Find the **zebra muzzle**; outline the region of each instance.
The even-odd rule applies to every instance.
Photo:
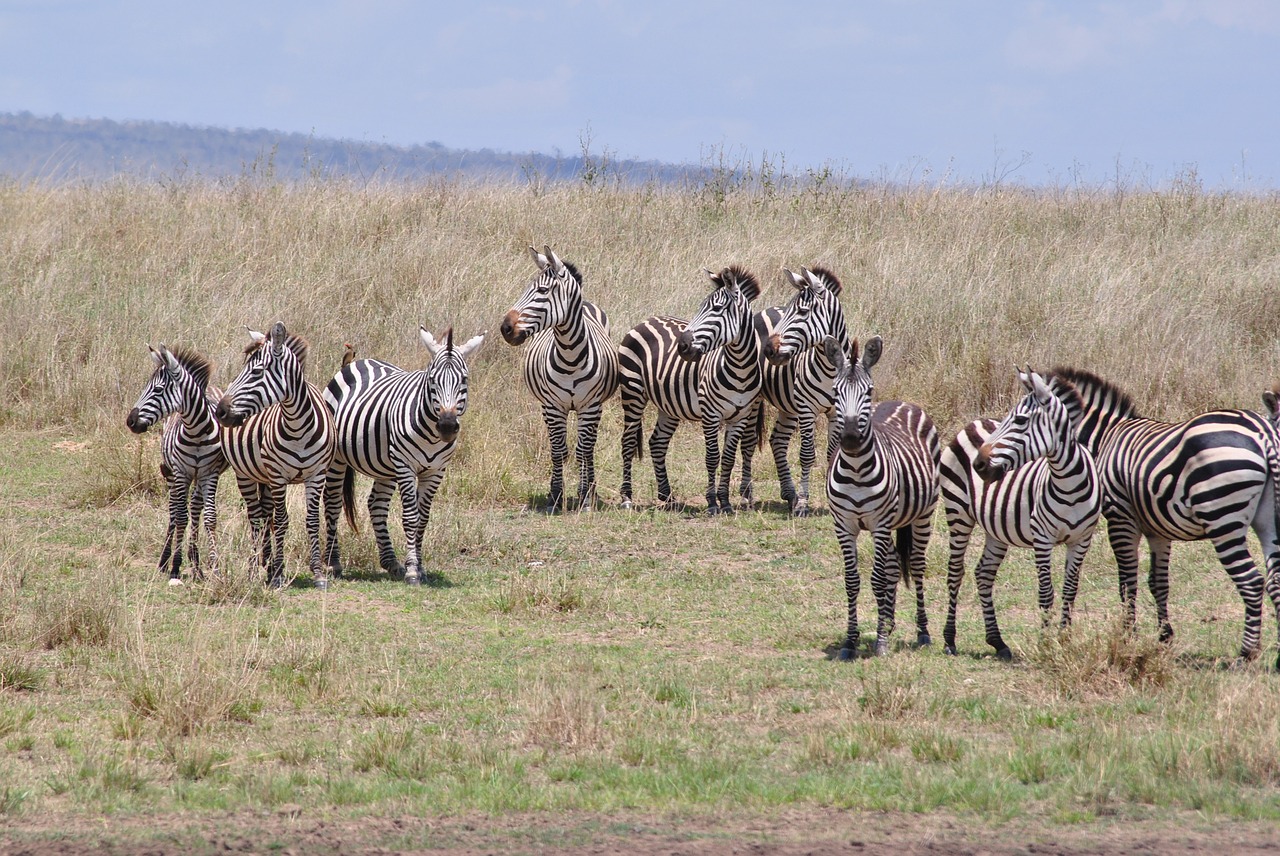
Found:
[[[144,433],[148,429],[152,423],[149,421],[144,421],[138,408],[134,408],[128,415],[126,419],[126,425],[133,433],[138,434]]]
[[[215,417],[219,424],[225,427],[231,428],[238,427],[243,424],[246,418],[244,414],[240,414],[235,412],[228,397],[224,396],[219,402],[215,410]]]
[[[454,413],[444,413],[439,418],[437,422],[437,428],[442,438],[447,441],[452,440],[457,437],[460,428],[458,416]]]
[[[1004,465],[991,459],[991,450],[989,446],[984,444],[979,450],[973,462],[973,471],[986,482],[991,482],[1000,479],[1005,473],[1006,469]]]
[[[500,325],[500,332],[505,341],[512,345],[520,345],[528,336],[527,331],[518,329],[519,313],[512,309],[503,319]]]
[[[769,336],[763,343],[763,354],[766,360],[774,365],[784,365],[789,361],[790,355],[788,354],[784,356],[781,352],[781,339],[776,333]]]

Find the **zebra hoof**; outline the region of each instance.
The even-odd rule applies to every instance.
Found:
[[[841,661],[848,661],[856,659],[856,649],[851,647],[842,647],[838,653],[838,659]]]
[[[180,577],[171,577],[168,581],[168,585],[171,587],[179,587],[185,585]]]
[[[1002,662],[1011,662],[1013,658],[1011,650],[1007,646],[1003,646],[996,649],[996,655]]]
[[[282,590],[285,586],[284,580],[282,575],[272,575],[267,579],[267,584],[270,589],[277,590]]]
[[[620,507],[621,509],[629,511],[633,509],[633,504],[631,498],[627,498],[622,500]]]
[[[889,646],[887,642],[877,641],[874,648],[874,653],[876,657],[886,657],[889,653]]]
[[[804,518],[810,516],[810,508],[806,505],[797,505],[791,509],[791,513],[793,517]]]
[[[313,579],[313,584],[316,589],[323,590],[327,590],[329,587],[329,581],[327,577],[320,576]]]
[[[918,633],[917,640],[917,647],[925,647],[930,646],[932,641],[930,635],[926,632]]]
[[[944,654],[951,656],[957,656],[958,652],[954,644],[945,644],[943,650]]]
[[[415,587],[421,585],[421,577],[417,572],[412,574],[405,574],[404,581],[406,585]]]

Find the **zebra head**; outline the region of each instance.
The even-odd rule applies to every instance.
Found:
[[[685,360],[693,361],[716,348],[755,332],[749,302],[760,295],[760,284],[753,275],[741,267],[735,265],[724,268],[718,274],[704,268],[714,287],[677,340],[677,354]]]
[[[437,424],[437,429],[444,440],[451,441],[458,436],[460,418],[466,411],[468,396],[468,375],[467,357],[478,349],[487,335],[484,331],[459,347],[454,347],[452,326],[445,332],[443,344],[438,342],[424,327],[420,327],[420,339],[433,357],[427,369],[429,406]]]
[[[1041,375],[1028,368],[1017,370],[1018,376],[1027,393],[1011,410],[979,449],[973,463],[973,471],[987,482],[993,482],[1038,458],[1055,454],[1079,428],[1067,405],[1049,386]]]
[[[876,335],[867,341],[860,354],[857,340],[852,341],[847,359],[837,337],[827,336],[823,341],[824,356],[837,367],[834,387],[836,416],[840,423],[839,439],[841,448],[850,455],[865,448],[871,433],[874,388],[869,370],[880,360],[883,346],[882,338]]]
[[[251,416],[264,410],[274,404],[290,399],[300,393],[305,383],[303,363],[307,348],[305,340],[288,334],[282,322],[276,322],[269,334],[248,330],[251,342],[245,349],[245,363],[240,373],[230,385],[216,407],[215,415],[219,423],[225,427],[239,427]]]
[[[148,346],[154,365],[153,373],[135,405],[126,418],[126,425],[133,433],[141,434],[170,414],[182,410],[187,392],[185,387],[189,384],[201,394],[206,386],[212,365],[202,356],[180,350],[176,355],[162,343],[158,349]]]
[[[504,317],[500,326],[501,336],[511,345],[520,345],[530,336],[550,327],[554,327],[579,316],[582,304],[581,276],[572,263],[562,261],[547,245],[541,253],[530,245],[529,251],[539,269],[539,273],[526,287],[517,301]]]
[[[775,365],[785,364],[795,355],[809,348],[821,346],[826,336],[835,337],[842,349],[847,348],[849,340],[843,311],[839,299],[842,287],[838,278],[828,269],[816,266],[812,270],[802,267],[799,274],[784,268],[785,273],[797,292],[783,310],[773,332],[764,344],[764,356]]]

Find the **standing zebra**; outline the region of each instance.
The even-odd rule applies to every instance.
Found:
[[[393,574],[403,573],[406,584],[420,584],[422,541],[432,502],[456,446],[461,417],[467,408],[468,376],[467,357],[482,345],[484,332],[455,349],[452,327],[445,333],[443,345],[421,326],[418,335],[432,356],[427,369],[409,372],[383,361],[365,358],[343,366],[324,389],[324,400],[335,416],[336,446],[325,482],[326,550],[325,563],[337,577],[342,574],[337,537],[338,505],[344,506],[349,523],[355,528],[353,492],[356,471],[375,479],[367,502],[382,568]],[[387,526],[390,500],[398,486],[401,494],[403,527],[407,542],[405,565],[398,563]]]
[[[237,484],[246,503],[255,542],[260,545],[263,563],[270,561],[268,583],[274,587],[283,586],[283,544],[288,525],[286,489],[289,484],[304,483],[306,491],[306,526],[310,551],[309,566],[317,587],[327,587],[320,558],[320,508],[325,476],[334,451],[334,420],[318,389],[305,379],[306,340],[288,334],[283,323],[277,321],[268,336],[252,330],[244,366],[217,405],[216,417],[226,430],[222,434],[223,451],[237,478]]]
[[[525,354],[524,381],[541,406],[551,445],[552,467],[547,511],[558,511],[564,502],[563,466],[567,457],[567,420],[569,411],[577,411],[577,438],[575,454],[579,469],[578,506],[586,511],[593,507],[596,494],[594,449],[603,405],[618,388],[618,354],[609,337],[608,320],[603,310],[582,298],[582,278],[575,266],[558,258],[548,246],[541,254],[532,246],[528,249],[539,270],[501,322],[501,334],[510,345],[520,345],[530,336],[535,337]]]
[[[1069,624],[1082,564],[1101,512],[1101,488],[1092,455],[1077,438],[1084,406],[1074,387],[1063,377],[1052,378],[1052,386],[1030,368],[1017,374],[1027,393],[999,424],[986,418],[967,425],[941,454],[940,487],[948,524],[950,553],[948,569],[949,608],[944,633],[945,653],[956,654],[956,610],[964,572],[965,551],[975,525],[986,533],[985,549],[974,572],[985,623],[986,639],[1003,661],[1013,657],[999,630],[992,595],[995,576],[1010,546],[1034,548],[1042,622],[1047,625],[1054,598],[1050,564],[1054,545],[1066,544],[1067,550],[1062,589],[1062,626]]]
[[[125,421],[134,434],[142,434],[154,424],[168,416],[163,428],[161,470],[167,481],[169,493],[169,522],[159,564],[161,572],[169,570],[169,585],[182,585],[180,572],[183,556],[183,542],[189,519],[191,528],[189,555],[196,579],[203,579],[197,534],[197,526],[202,520],[209,542],[209,563],[212,570],[217,572],[216,534],[216,494],[219,478],[228,465],[220,443],[220,429],[213,413],[222,391],[208,384],[213,365],[205,356],[183,348],[168,350],[162,343],[158,350],[147,346],[156,365],[147,385]]]
[[[877,603],[878,622],[875,654],[888,653],[888,638],[894,628],[896,592],[899,576],[916,590],[918,645],[930,644],[924,601],[925,553],[938,496],[939,441],[933,422],[919,406],[899,401],[884,401],[873,407],[873,388],[870,371],[882,354],[882,340],[878,335],[867,342],[860,360],[857,340],[851,343],[848,360],[835,337],[825,339],[826,358],[836,365],[835,406],[840,425],[838,449],[828,471],[827,494],[843,559],[848,611],[847,637],[838,655],[842,661],[855,657],[859,638],[857,603],[860,586],[856,538],[863,529],[871,532],[874,545],[872,584]],[[893,536],[897,533],[896,552]]]
[[[818,415],[826,415],[828,431],[826,451],[829,463],[834,453],[838,427],[834,418],[834,387],[837,366],[827,356],[823,342],[828,335],[834,337],[843,352],[847,352],[849,339],[845,317],[839,299],[842,289],[839,279],[825,267],[802,268],[799,274],[783,269],[797,292],[785,307],[767,309],[757,317],[764,343],[763,397],[779,411],[769,441],[780,483],[782,497],[793,514],[804,517],[809,511],[810,473],[816,462],[815,427]],[[789,443],[798,427],[801,440],[800,460],[801,477],[798,491],[793,480],[787,458]]]
[[[1108,537],[1118,564],[1120,596],[1131,625],[1135,622],[1139,540],[1146,536],[1150,550],[1149,587],[1155,601],[1160,640],[1167,641],[1174,636],[1167,612],[1169,559],[1172,541],[1210,540],[1224,568],[1244,602],[1245,616],[1241,656],[1249,660],[1259,654],[1264,582],[1248,550],[1247,537],[1250,525],[1256,532],[1266,559],[1265,587],[1280,618],[1280,543],[1278,539],[1277,513],[1280,488],[1280,450],[1275,429],[1263,416],[1248,410],[1209,411],[1175,424],[1139,417],[1130,398],[1116,386],[1088,372],[1060,367],[1049,377],[1071,381],[1085,402],[1079,440],[1092,451],[1102,484]]]
[[[659,413],[649,442],[660,502],[670,504],[673,496],[666,468],[666,454],[672,436],[681,421],[698,421],[702,423],[706,453],[708,514],[733,512],[729,499],[729,480],[744,425],[759,413],[757,402],[761,384],[760,347],[749,303],[761,293],[757,278],[739,266],[729,266],[717,273],[706,271],[714,287],[690,322],[667,316],[651,317],[628,332],[618,347],[624,424],[622,439],[623,471],[621,493],[624,509],[632,505],[631,461],[641,453],[642,421],[646,404],[652,400]],[[750,483],[749,464],[744,460],[743,483]],[[724,432],[724,452],[717,449],[720,430]],[[718,489],[716,481],[717,468],[720,474]]]

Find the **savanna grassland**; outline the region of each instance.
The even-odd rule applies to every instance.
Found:
[[[801,184],[720,177],[690,188],[626,187],[593,176],[577,184],[376,186],[178,181],[51,187],[0,183],[0,742],[0,827],[8,841],[57,852],[106,838],[117,847],[196,852],[243,840],[255,849],[462,848],[505,850],[609,842],[701,852],[858,840],[867,846],[1086,849],[1101,841],[1265,845],[1280,819],[1280,677],[1273,673],[1277,627],[1268,605],[1261,661],[1237,667],[1243,606],[1207,544],[1176,545],[1171,579],[1174,643],[1157,645],[1150,596],[1143,590],[1137,635],[1121,633],[1114,561],[1101,531],[1089,553],[1072,633],[1040,633],[1030,555],[1013,550],[997,582],[997,606],[1016,661],[999,663],[986,645],[971,579],[962,593],[958,658],[910,647],[907,597],[891,657],[833,662],[843,629],[844,591],[830,517],[788,518],[768,454],[756,455],[758,508],[727,518],[702,517],[701,435],[686,425],[673,442],[673,481],[685,511],[659,511],[648,458],[637,464],[637,512],[618,510],[620,407],[607,405],[598,452],[601,511],[544,516],[549,449],[537,408],[519,380],[520,353],[497,336],[498,322],[534,270],[525,247],[547,244],[582,270],[586,295],[610,312],[614,338],[650,314],[690,315],[706,290],[703,268],[742,263],[765,283],[764,306],[788,299],[780,268],[823,264],[841,276],[852,335],[885,337],[877,394],[921,402],[947,436],[976,415],[999,415],[1014,401],[1014,364],[1075,364],[1121,383],[1146,414],[1174,419],[1212,406],[1254,407],[1280,373],[1280,202],[1271,197],[1208,193],[1190,179],[1163,191],[849,187],[814,176]],[[298,495],[286,561],[301,579],[280,593],[251,582],[243,509],[229,477],[220,490],[221,578],[171,589],[155,568],[167,515],[156,438],[129,435],[123,421],[151,370],[145,343],[192,346],[212,356],[219,385],[233,377],[246,334],[279,320],[311,340],[310,379],[323,384],[337,367],[344,344],[408,367],[425,363],[416,327],[490,336],[472,364],[470,408],[427,533],[429,586],[414,590],[381,574],[367,524],[341,534],[350,577],[321,592],[308,586]],[[945,616],[946,526],[938,514],[925,581],[935,639]],[[868,586],[863,586],[863,622],[875,620]]]

